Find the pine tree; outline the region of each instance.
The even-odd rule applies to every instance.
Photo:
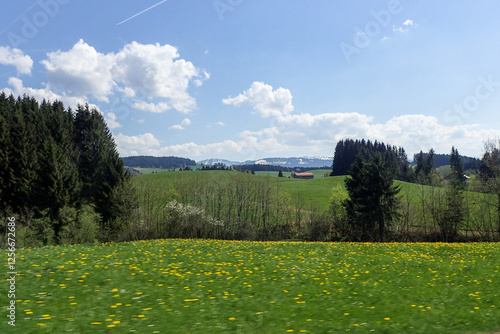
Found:
[[[353,236],[357,241],[371,241],[376,240],[383,241],[386,234],[386,228],[397,215],[398,198],[396,196],[400,190],[399,186],[393,186],[395,171],[385,160],[382,154],[378,152],[371,152],[363,151],[357,158],[351,168],[349,175],[345,180],[346,188],[350,197],[344,204],[349,223],[351,224]]]

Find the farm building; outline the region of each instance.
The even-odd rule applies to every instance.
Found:
[[[293,178],[302,179],[314,179],[314,174],[312,173],[298,173],[292,172],[291,175]]]

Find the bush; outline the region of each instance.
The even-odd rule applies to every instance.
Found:
[[[59,238],[60,243],[67,244],[92,243],[96,242],[99,234],[100,225],[101,218],[99,214],[95,212],[92,206],[88,205],[82,208],[78,213],[74,209],[70,208],[63,212],[65,223],[61,230]]]

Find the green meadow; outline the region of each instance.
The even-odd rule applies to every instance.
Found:
[[[500,245],[493,243],[452,244],[434,243],[416,243],[410,244],[266,242],[166,239],[133,242],[18,249],[16,268],[16,327],[7,325],[7,309],[2,307],[0,314],[4,320],[0,324],[0,333],[320,333],[490,333],[500,330]]]

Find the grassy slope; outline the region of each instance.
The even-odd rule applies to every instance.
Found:
[[[313,171],[317,176],[313,179],[295,179],[286,177],[278,178],[277,173],[273,174],[264,172],[257,173],[256,177],[262,177],[267,176],[279,183],[282,190],[290,196],[290,204],[295,207],[298,201],[303,209],[312,211],[312,209],[327,210],[328,208],[333,189],[339,186],[343,188],[345,176],[327,177],[322,177],[326,170],[317,170]],[[158,190],[159,193],[169,188],[168,184],[175,182],[181,179],[200,178],[205,178],[213,180],[223,177],[227,177],[233,173],[240,173],[229,171],[185,171],[181,172],[161,172],[153,174],[144,175],[136,177],[134,181],[139,185],[148,184]],[[431,192],[443,192],[443,189],[420,185],[406,182],[396,181],[395,184],[401,187],[400,195],[404,200],[408,199],[414,204],[420,203],[422,196],[426,197],[430,196]],[[470,192],[465,192],[466,199],[471,206],[472,211],[484,210],[474,204],[477,199],[488,195]],[[494,210],[491,206],[490,210]]]
[[[267,176],[271,177],[280,183],[281,189],[289,195],[293,203],[297,198],[303,203],[305,207],[311,207],[311,205],[321,209],[327,209],[332,192],[332,189],[338,186],[344,187],[344,176],[326,177],[323,176],[327,170],[314,170],[315,179],[298,179],[288,178],[288,173],[285,173],[285,177],[281,178],[277,178],[278,172],[257,172],[255,176]],[[166,186],[166,184],[181,178],[189,178],[196,175],[196,177],[217,179],[219,177],[226,177],[232,173],[238,173],[230,171],[186,171],[178,172],[161,172],[140,176],[135,179],[136,184],[153,184],[161,188]],[[401,186],[401,195],[408,193],[415,201],[422,190],[427,193],[431,187],[405,182],[396,181],[396,184]]]
[[[38,249],[18,249],[16,265],[16,327],[7,326],[7,307],[0,308],[0,333],[99,333],[103,332],[126,333],[343,333],[347,331],[361,333],[469,333],[492,332],[500,330],[500,256],[500,245],[492,243],[472,244],[408,244],[249,242],[177,239],[173,240],[156,240],[111,244],[46,247]]]

